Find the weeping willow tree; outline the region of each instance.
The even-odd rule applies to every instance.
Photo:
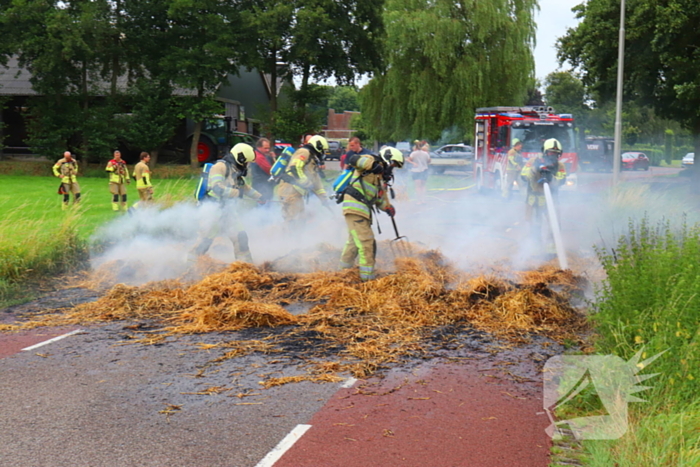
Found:
[[[521,105],[526,98],[528,88],[534,81],[534,62],[532,54],[536,27],[533,16],[538,6],[537,0],[387,0],[384,15],[386,31],[386,72],[376,75],[362,90],[360,96],[362,113],[369,123],[375,138],[382,140],[402,140],[410,137],[436,139],[443,129],[456,125],[466,131],[471,128],[475,107],[491,105]]]

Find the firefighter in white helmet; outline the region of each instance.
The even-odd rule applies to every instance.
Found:
[[[387,148],[380,151],[380,157],[372,155],[354,155],[346,161],[348,165],[355,168],[352,180],[342,193],[342,207],[349,233],[349,237],[343,250],[340,261],[340,269],[351,268],[359,256],[359,273],[362,281],[367,281],[375,278],[376,241],[371,227],[372,221],[372,214],[375,207],[393,217],[396,209],[391,205],[388,194],[393,176],[393,168],[401,168],[404,164],[403,154],[395,148]]]
[[[533,209],[544,209],[546,204],[544,193],[544,182],[549,183],[553,192],[556,192],[558,187],[564,183],[567,175],[565,165],[559,159],[562,153],[562,148],[561,143],[556,139],[552,138],[545,141],[542,148],[542,154],[529,160],[522,169],[521,176],[522,180],[527,184],[526,211],[526,221],[532,221]]]
[[[248,243],[248,237],[235,211],[236,201],[244,195],[264,204],[261,194],[252,188],[245,179],[248,164],[256,159],[253,147],[245,143],[238,143],[231,149],[230,153],[217,161],[209,171],[208,185],[206,200],[217,202],[217,215],[219,219],[190,252],[191,260],[206,253],[217,236],[226,236],[232,241],[235,257],[237,261],[253,262]],[[205,202],[204,205],[212,205]]]
[[[304,200],[313,192],[325,207],[329,205],[327,194],[323,186],[319,171],[325,160],[325,156],[329,154],[329,144],[323,136],[315,135],[294,152],[281,179],[278,189],[278,193],[282,206],[283,219],[289,224],[299,221],[304,211]]]

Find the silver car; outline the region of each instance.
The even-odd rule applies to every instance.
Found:
[[[450,169],[455,170],[470,170],[474,155],[472,146],[461,144],[449,144],[441,147],[430,153],[431,159],[431,168],[434,173],[442,173],[446,170]]]
[[[683,157],[682,162],[682,167],[685,168],[692,166],[694,163],[694,153],[690,152],[692,153],[688,153]]]

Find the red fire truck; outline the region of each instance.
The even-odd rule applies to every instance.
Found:
[[[560,158],[567,168],[567,186],[576,185],[576,173],[578,166],[574,120],[572,114],[555,114],[551,107],[539,106],[529,107],[498,107],[480,108],[476,111],[474,176],[478,190],[495,189],[498,193],[506,179],[507,153],[511,146],[511,142],[516,138],[523,143],[522,155],[525,160],[541,153],[542,143],[549,138],[556,138],[562,144],[563,152]]]

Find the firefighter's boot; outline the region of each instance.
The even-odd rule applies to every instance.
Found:
[[[63,202],[61,208],[64,212],[65,211],[69,209],[69,204],[64,202],[64,204]]]
[[[118,212],[119,210],[119,203],[117,202],[112,202],[112,209],[113,211]]]

